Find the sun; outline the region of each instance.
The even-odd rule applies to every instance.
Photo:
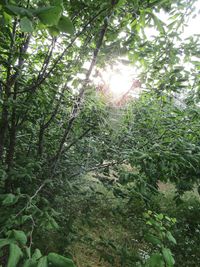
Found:
[[[121,71],[120,73],[115,72],[113,73],[112,74],[109,83],[109,88],[113,95],[118,96],[122,95],[128,91],[130,89],[131,85],[131,80],[129,76]]]
[[[113,65],[107,66],[106,67],[106,68],[102,70],[96,70],[95,81],[97,85],[99,91],[111,102],[117,105],[122,101],[120,100],[126,101],[126,99],[130,98],[130,95],[134,95],[138,90],[135,89],[140,88],[140,84],[137,79],[138,73],[136,69],[132,66],[119,62]]]

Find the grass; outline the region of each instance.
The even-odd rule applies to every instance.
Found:
[[[114,202],[111,210],[111,203],[105,199],[101,200],[91,211],[86,222],[80,221],[80,220],[76,222],[77,232],[78,238],[71,243],[69,247],[77,266],[78,267],[122,267],[133,266],[133,263],[137,261],[138,255],[147,252],[148,255],[148,244],[145,243],[142,234],[142,226],[141,217],[143,206],[135,200],[133,202],[131,207],[125,202],[120,204],[120,200]],[[175,195],[175,186],[169,183],[159,183],[159,189],[161,194],[154,197],[153,201],[155,204],[154,208],[173,217],[179,216],[177,224],[185,231],[185,227],[184,222],[188,215],[187,204],[190,209],[190,203],[200,199],[196,187],[194,191],[187,192],[182,196],[185,203],[182,210],[181,206],[177,207],[173,199]],[[192,266],[197,267],[199,265],[190,265],[189,260],[187,261],[186,265],[182,264],[181,251],[187,250],[184,248],[187,238],[187,235],[183,241],[178,240],[179,243],[174,251],[177,254],[178,262],[181,266],[186,267]],[[111,211],[113,208],[117,210],[119,204],[121,210],[118,214]],[[191,243],[194,237],[189,237]],[[186,251],[185,257],[189,257]],[[178,231],[177,238],[180,237]],[[198,256],[196,255],[197,262],[198,261]],[[193,242],[197,242],[197,239]]]

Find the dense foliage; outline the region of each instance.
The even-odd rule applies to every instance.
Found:
[[[99,260],[106,266],[144,266],[149,267],[200,266],[199,246],[200,236],[200,206],[198,194],[200,186],[200,137],[199,124],[200,118],[199,55],[200,43],[197,35],[186,39],[180,37],[187,19],[193,14],[195,1],[121,0],[52,0],[46,1],[0,0],[0,65],[0,208],[0,266],[48,267],[97,266]],[[107,65],[113,64],[118,60],[137,66],[141,70],[140,78],[142,86],[140,99],[128,102],[121,107],[110,106],[98,92],[93,80],[96,66],[103,68]],[[157,35],[150,39],[145,32],[147,27],[157,29]],[[165,194],[160,188],[164,184],[172,186],[174,192]],[[167,14],[169,23],[164,23],[159,17],[159,11]]]

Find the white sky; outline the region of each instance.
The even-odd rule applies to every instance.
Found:
[[[193,14],[197,16],[194,18],[189,17],[191,18],[189,18],[188,25],[185,29],[182,35],[183,35],[184,38],[186,38],[192,35],[196,34],[200,34],[200,0],[198,0],[195,5],[196,10]]]
[[[181,39],[185,39],[191,36],[196,34],[200,34],[200,0],[199,0],[194,4],[195,10],[189,17],[187,22],[187,26],[185,26],[183,31],[181,35],[180,34]],[[163,11],[161,11],[161,12],[157,14],[158,18],[162,21],[167,24],[169,24],[171,23],[170,18],[170,16]],[[146,34],[148,38],[153,39],[153,36],[155,36],[159,35],[159,32],[154,28],[146,28],[145,30],[145,34]]]

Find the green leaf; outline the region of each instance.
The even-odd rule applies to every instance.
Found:
[[[166,32],[165,31],[163,26],[164,24],[156,15],[152,14],[151,14],[153,18],[155,24],[159,32],[160,31],[162,33]]]
[[[10,14],[15,15],[22,15],[24,13],[25,9],[23,7],[19,7],[14,5],[9,5],[9,4],[5,6],[6,9]]]
[[[174,265],[175,261],[173,257],[170,249],[166,248],[162,248],[162,253],[165,261],[168,267],[170,267]]]
[[[153,253],[147,261],[147,265],[145,266],[150,267],[164,267],[164,262],[162,258],[162,255],[158,253],[154,253],[154,255]]]
[[[12,15],[26,16],[31,17],[32,17],[32,11],[29,9],[25,9],[25,8],[13,5],[9,5],[9,4],[5,6],[5,8],[6,12]]]
[[[58,24],[58,28],[61,32],[70,33],[68,34],[73,34],[74,32],[74,27],[71,20],[67,17],[66,16],[62,16],[59,21]]]
[[[40,250],[36,248],[32,256],[33,259],[37,260],[42,257],[41,251]]]
[[[10,244],[9,256],[8,261],[7,267],[16,267],[20,259],[23,255],[22,251],[21,250],[18,246],[19,245],[14,244]]]
[[[163,220],[164,216],[163,214],[158,214],[157,217],[159,220]]]
[[[146,238],[144,239],[151,243],[155,245],[159,245],[163,243],[155,236],[150,234],[148,234],[144,237]]]
[[[54,253],[49,253],[47,259],[48,257],[48,262],[52,264],[53,266],[58,267],[75,267],[75,266],[72,260],[68,258],[66,258],[58,254]]]
[[[177,24],[177,21],[174,21],[167,26],[168,28],[168,29],[172,30],[175,24]]]
[[[125,4],[125,0],[118,0],[116,6],[119,7],[123,6]]]
[[[33,26],[31,20],[30,21],[27,17],[23,17],[20,21],[20,26],[22,31],[25,32],[33,32]]]
[[[11,242],[11,240],[7,239],[0,239],[0,248],[4,247],[5,246],[10,244]]]
[[[171,233],[172,232],[167,231],[166,236],[168,239],[170,241],[175,244],[177,244],[176,240]]]
[[[23,223],[27,221],[27,220],[31,220],[31,215],[24,215],[24,217],[23,215],[21,219],[22,223]]]
[[[48,27],[49,34],[54,37],[58,36],[60,33],[59,29],[55,26],[50,26],[52,27]]]
[[[59,6],[54,6],[53,8],[45,10],[42,11],[37,14],[38,17],[43,24],[51,26],[56,25],[57,25],[61,16],[62,10],[63,9]]]
[[[144,11],[141,11],[140,18],[140,20],[139,21],[142,27],[145,27],[145,15]]]
[[[18,201],[18,196],[13,195],[15,194],[10,193],[9,194],[5,194],[4,196],[4,200],[2,201],[2,205],[5,206],[10,206],[14,204]]]
[[[31,257],[31,249],[29,245],[29,247],[25,246],[24,248],[27,256],[30,260]]]
[[[12,15],[11,17],[8,13],[4,12],[3,11],[3,15],[5,23],[8,24],[12,22]]]
[[[59,6],[63,5],[63,0],[51,0],[51,4],[55,6]]]
[[[38,263],[37,267],[48,267],[48,265],[47,256],[45,256],[41,258],[40,259]]]
[[[50,218],[50,223],[52,227],[52,229],[58,229],[59,227],[58,223],[57,223],[53,217]]]
[[[36,267],[37,265],[37,263],[35,259],[29,259],[25,261],[23,265],[23,267]]]
[[[52,10],[52,8],[53,10],[55,6],[50,6],[46,7],[41,7],[35,10],[32,10],[32,14],[35,15],[39,15],[41,13]]]
[[[19,230],[13,230],[11,235],[13,235],[16,241],[18,241],[21,245],[25,245],[27,242],[27,238],[24,232]]]

